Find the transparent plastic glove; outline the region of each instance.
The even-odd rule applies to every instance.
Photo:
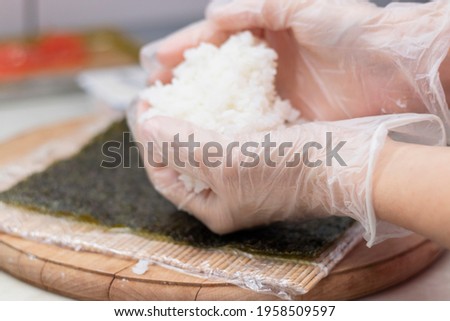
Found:
[[[151,51],[143,51],[142,59],[144,66],[150,61],[159,61],[159,65],[148,69],[154,79],[170,80],[171,69],[183,60],[183,51],[204,41],[219,44],[230,34],[244,30],[251,30],[266,40],[269,45],[277,51],[279,58],[277,81],[277,90],[282,97],[291,101],[302,113],[303,117],[313,120],[334,120],[373,115],[408,112],[433,113],[443,119],[450,134],[450,117],[438,71],[448,51],[450,42],[450,1],[445,0],[424,4],[392,4],[385,8],[379,8],[366,1],[346,0],[236,0],[234,1],[214,1],[207,12],[207,20],[189,27],[167,38]]]
[[[352,217],[364,226],[369,246],[386,237],[396,235],[404,231],[381,222],[384,226],[377,239],[377,223],[372,204],[372,177],[377,158],[389,132],[394,139],[417,142],[432,145],[442,145],[445,141],[445,133],[440,119],[432,115],[404,114],[362,118],[333,122],[315,122],[298,125],[284,130],[238,137],[226,137],[213,131],[205,130],[186,121],[158,116],[145,121],[131,124],[136,139],[142,144],[147,173],[158,191],[181,209],[193,214],[213,231],[222,234],[284,220],[335,215]],[[199,194],[188,192],[179,177],[182,173],[204,182],[210,188]],[[198,146],[190,150],[175,141],[178,134],[179,142],[188,142],[190,134]],[[261,143],[268,140],[266,134],[270,134],[271,149],[264,147]],[[247,143],[247,152],[253,152],[253,157],[242,150]],[[141,105],[137,115],[148,107]],[[207,153],[215,153],[221,149],[222,153],[212,155]],[[129,118],[132,123],[135,116]],[[216,147],[211,147],[211,141]]]

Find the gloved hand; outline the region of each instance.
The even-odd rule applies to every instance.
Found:
[[[450,134],[450,115],[438,74],[439,67],[447,54],[450,42],[450,2],[446,0],[423,4],[393,4],[385,8],[379,8],[366,1],[354,0],[236,0],[213,2],[207,13],[207,19],[175,34],[155,46],[145,48],[142,52],[142,62],[154,79],[170,80],[172,68],[182,61],[184,49],[196,46],[201,42],[222,43],[230,34],[244,30],[251,30],[266,40],[279,54],[279,63],[277,79],[277,89],[282,98],[288,99],[302,112],[302,116],[311,120],[334,120],[373,115],[406,112],[428,112],[438,115],[445,122]]]
[[[135,122],[148,107],[142,103],[129,111],[129,121],[135,137],[141,144],[148,175],[157,190],[181,209],[193,214],[213,231],[221,234],[290,219],[335,215],[352,217],[360,222],[366,230],[365,236],[370,246],[376,241],[377,223],[372,204],[372,178],[377,158],[390,131],[392,137],[404,141],[412,141],[430,145],[442,145],[445,141],[445,133],[441,122],[437,116],[412,114],[378,116],[333,122],[312,122],[282,130],[231,138],[196,126],[186,121],[160,116],[151,118],[142,123]],[[180,174],[196,178],[210,187],[199,194],[187,191],[183,183],[179,178]],[[381,231],[381,237],[401,231],[380,221],[386,232]],[[192,133],[191,140],[199,145],[195,148],[181,147],[184,142],[188,142]],[[270,134],[270,150],[263,142],[268,142],[266,134]]]

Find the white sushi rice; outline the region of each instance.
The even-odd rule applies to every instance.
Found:
[[[300,113],[292,107],[289,101],[281,99],[278,95],[275,88],[275,79],[277,67],[277,53],[261,40],[255,37],[249,32],[242,32],[231,37],[220,48],[211,44],[202,43],[199,47],[185,51],[185,60],[174,70],[172,83],[165,85],[159,82],[143,91],[140,95],[141,99],[149,103],[151,107],[141,118],[141,122],[157,115],[162,115],[174,117],[186,120],[205,128],[210,129],[231,137],[238,134],[261,132],[282,128],[299,122]],[[205,184],[184,175],[179,178],[184,182],[187,189],[198,193],[205,188]]]
[[[132,271],[134,274],[141,275],[145,274],[148,270],[150,262],[147,260],[141,259],[132,267]]]

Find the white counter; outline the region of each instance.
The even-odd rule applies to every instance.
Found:
[[[19,133],[47,124],[61,121],[87,114],[94,110],[94,106],[83,94],[74,93],[68,95],[34,99],[22,100],[18,102],[0,103],[0,142],[11,138]],[[450,300],[450,252],[448,252],[427,270],[407,282],[372,296],[364,298],[370,300]],[[67,300],[66,298],[41,290],[15,279],[0,271],[0,300]]]

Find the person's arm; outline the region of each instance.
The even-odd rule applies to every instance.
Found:
[[[446,98],[447,104],[449,104],[450,100],[450,52],[449,52],[439,68],[439,74]],[[450,104],[448,107],[450,108]]]
[[[388,140],[380,156],[374,176],[374,187],[373,192],[375,212],[378,218],[403,227],[428,237],[450,248],[450,148],[442,147],[434,147],[400,143]]]

